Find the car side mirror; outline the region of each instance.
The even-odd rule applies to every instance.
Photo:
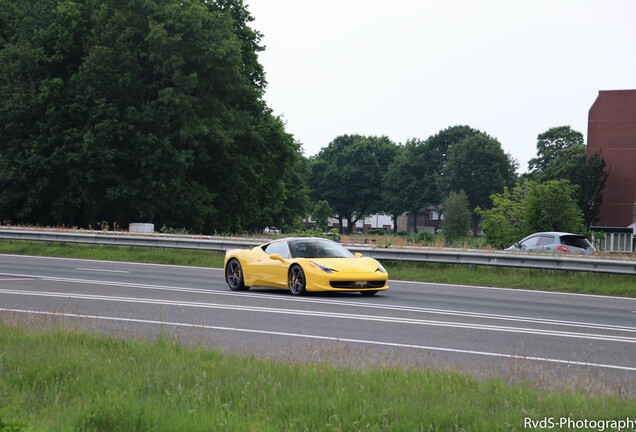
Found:
[[[514,244],[515,247],[519,249],[521,249],[521,244],[518,242]]]
[[[288,262],[278,254],[272,254],[268,256],[271,258],[269,259],[281,261],[284,265],[285,264]]]
[[[355,257],[357,258],[361,258],[364,256],[360,253],[355,253]]]

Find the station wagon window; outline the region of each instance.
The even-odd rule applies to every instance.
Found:
[[[282,258],[289,259],[290,257],[289,251],[285,242],[273,242],[268,245],[264,250],[268,255],[279,254]]]

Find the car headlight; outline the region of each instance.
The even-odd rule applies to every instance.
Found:
[[[319,264],[313,261],[309,261],[310,263],[323,271],[330,274],[334,271],[338,271],[337,270],[326,267]]]
[[[378,264],[378,269],[375,271],[378,271],[382,273],[387,273],[384,267],[379,263]]]

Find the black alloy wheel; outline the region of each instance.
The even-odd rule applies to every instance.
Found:
[[[226,280],[230,289],[236,291],[240,291],[250,289],[244,284],[243,273],[242,268],[240,262],[236,259],[231,259],[227,264],[225,272],[226,276]]]
[[[303,270],[300,266],[296,265],[290,268],[289,275],[289,281],[288,285],[290,290],[293,295],[300,296],[307,294],[306,287],[306,280],[305,275]]]

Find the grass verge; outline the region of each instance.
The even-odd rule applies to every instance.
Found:
[[[164,336],[149,343],[83,332],[55,322],[42,326],[19,327],[0,321],[0,418],[0,422],[27,424],[26,430],[131,431],[303,431],[385,430],[396,431],[522,431],[527,418],[537,421],[547,418],[622,420],[636,412],[636,399],[560,390],[548,390],[521,383],[511,384],[495,379],[479,381],[459,373],[380,367],[355,370],[322,364],[303,364],[224,354],[192,345],[188,346]]]
[[[456,284],[489,286],[615,296],[636,297],[636,280],[635,276],[593,273],[509,268],[486,266],[473,266],[469,269],[467,265],[435,264],[390,261],[384,263],[391,279]],[[208,267],[222,267],[224,256],[223,252],[207,251],[119,246],[111,246],[2,240],[0,244],[0,253],[43,256],[152,263]]]

